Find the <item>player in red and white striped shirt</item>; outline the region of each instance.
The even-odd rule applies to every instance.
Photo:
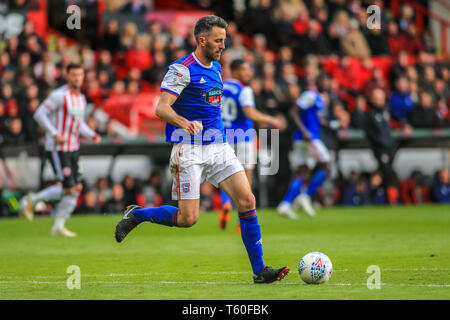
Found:
[[[45,151],[60,182],[43,190],[36,194],[30,194],[21,200],[21,210],[26,217],[32,217],[34,205],[39,201],[60,200],[56,207],[56,218],[52,230],[52,235],[76,236],[77,235],[65,228],[65,222],[71,215],[76,205],[78,197],[82,189],[78,164],[80,143],[79,138],[80,134],[93,140],[96,144],[100,143],[101,137],[88,127],[85,121],[86,99],[80,90],[84,80],[84,70],[79,64],[70,64],[67,68],[67,79],[68,83],[52,92],[39,107],[34,114],[34,118],[46,131]]]

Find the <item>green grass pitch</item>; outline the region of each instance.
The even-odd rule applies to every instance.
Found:
[[[274,267],[289,266],[292,272],[282,281],[267,285],[253,285],[250,265],[239,234],[234,233],[237,217],[230,219],[229,229],[223,232],[218,229],[218,213],[203,213],[195,226],[189,229],[169,228],[148,223],[141,224],[120,245],[114,241],[113,232],[120,215],[74,216],[67,224],[68,228],[78,233],[78,237],[73,239],[49,236],[53,219],[38,218],[31,222],[18,219],[0,219],[0,299],[223,299],[227,300],[254,299],[298,300],[303,299],[450,299],[450,206],[406,207],[331,208],[319,211],[317,217],[311,219],[303,214],[297,222],[281,218],[272,210],[258,210],[262,230],[265,263]],[[328,255],[333,262],[334,270],[332,279],[325,285],[305,285],[300,278],[297,270],[300,257],[311,251],[320,251]],[[81,289],[67,289],[67,268],[72,265],[79,266],[81,274]],[[370,276],[366,269],[373,264],[380,267],[381,289],[368,290],[367,281]]]

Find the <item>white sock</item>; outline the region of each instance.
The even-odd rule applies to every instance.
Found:
[[[55,219],[54,225],[53,225],[52,229],[53,231],[58,230],[60,230],[64,228],[66,219],[64,217],[58,216]]]
[[[62,185],[58,184],[47,187],[33,196],[31,200],[34,206],[38,201],[40,201],[49,202],[47,201],[57,200],[61,198],[63,194],[63,189]]]
[[[68,194],[63,196],[56,206],[56,216],[64,217],[66,219],[70,218],[70,217],[76,206],[78,198],[80,193],[76,192],[78,193]]]

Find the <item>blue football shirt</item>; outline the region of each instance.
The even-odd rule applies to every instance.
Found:
[[[320,135],[321,131],[319,113],[324,110],[324,102],[319,92],[315,90],[309,89],[300,94],[302,95],[297,99],[296,104],[302,111],[300,115],[300,119],[310,134],[312,140],[320,139]],[[297,129],[294,134],[293,140],[296,141],[303,140],[303,136],[301,131]]]
[[[248,86],[244,86],[240,81],[233,79],[225,80],[222,100],[222,117],[225,130],[227,134],[227,141],[230,143],[246,142],[254,140],[254,136],[253,121],[246,117],[243,111],[243,107],[255,107],[254,97],[252,89]]]
[[[177,114],[184,117],[190,121],[200,121],[203,126],[203,131],[193,136],[189,135],[188,132],[169,123],[166,126],[166,141],[173,143],[177,143],[182,142],[187,143],[200,144],[221,143],[226,142],[226,138],[221,115],[221,102],[223,90],[223,84],[221,76],[221,67],[219,63],[214,61],[208,66],[201,63],[193,52],[169,65],[166,73],[161,85],[161,91],[166,91],[178,97],[172,107]]]

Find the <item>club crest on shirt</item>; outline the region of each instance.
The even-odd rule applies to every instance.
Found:
[[[218,106],[220,103],[223,91],[221,88],[217,87],[214,87],[205,93],[203,93],[203,97],[204,97],[206,103],[216,106]]]
[[[190,183],[183,183],[182,185],[182,189],[184,193],[189,193],[190,189]]]

